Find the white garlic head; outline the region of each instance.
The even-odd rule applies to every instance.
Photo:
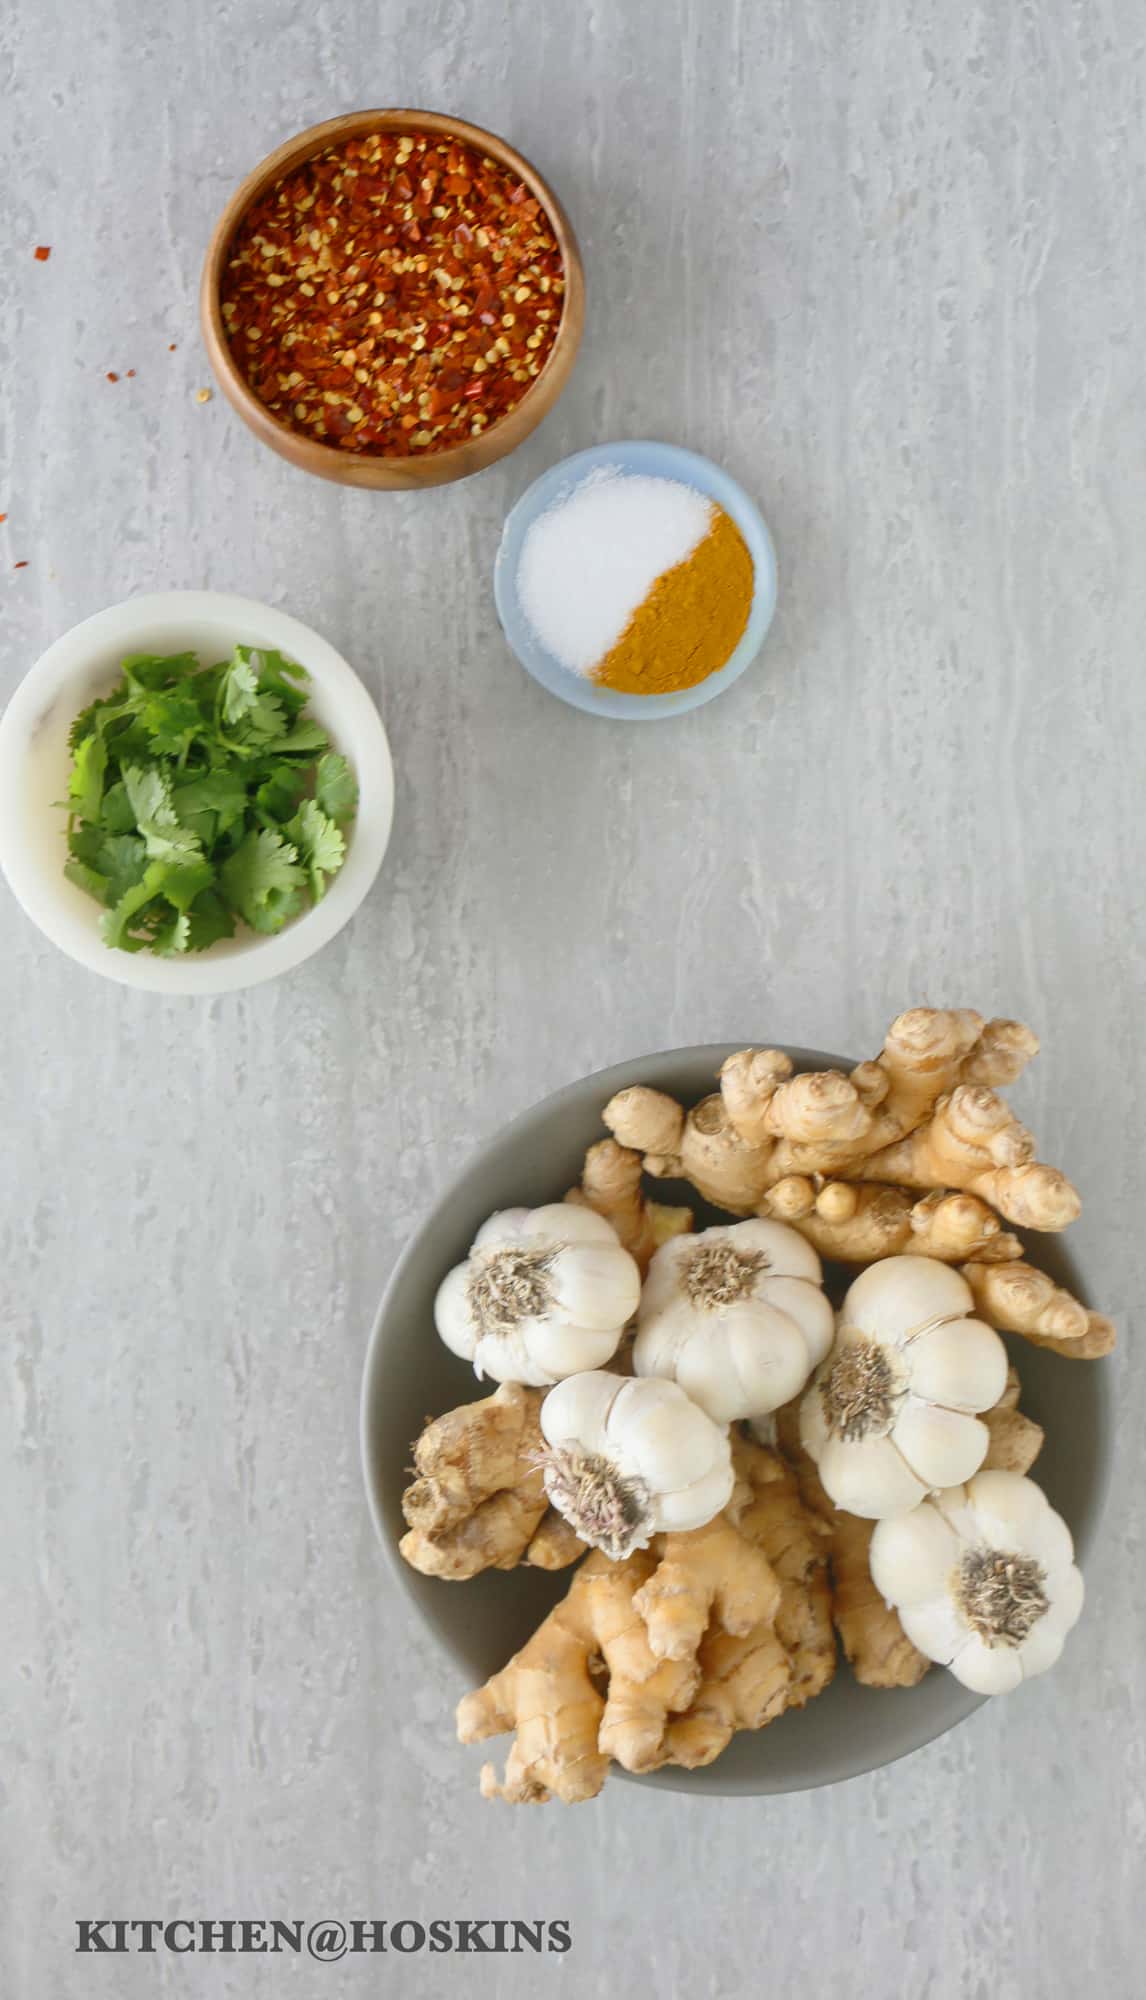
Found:
[[[729,1437],[674,1383],[659,1379],[626,1378],[597,1370],[570,1376],[551,1390],[541,1406],[540,1423],[545,1442],[544,1479],[549,1500],[584,1540],[617,1561],[646,1546],[657,1533],[684,1532],[703,1526],[728,1504],[734,1483]]]
[[[600,1366],[612,1358],[640,1297],[640,1270],[608,1221],[588,1207],[561,1202],[534,1209],[511,1209],[494,1214],[478,1233],[466,1261],[451,1270],[438,1290],[434,1310],[438,1333],[450,1350],[472,1363],[478,1376],[543,1388],[579,1371]]]
[[[878,1591],[896,1610],[907,1637],[927,1657],[946,1666],[967,1687],[984,1695],[1005,1692],[1054,1665],[1082,1609],[1084,1589],[1069,1530],[1034,1480],[1013,1472],[984,1470],[962,1486],[940,1492],[906,1516],[877,1523],[870,1547],[871,1576]]]
[[[780,1222],[755,1219],[671,1239],[653,1255],[638,1309],[634,1364],[637,1375],[675,1380],[712,1419],[721,1424],[767,1414],[796,1396],[831,1346],[834,1328],[832,1308],[822,1289],[822,1269],[816,1252],[797,1231]]]
[[[835,1343],[801,1404],[801,1440],[817,1465],[824,1488],[837,1507],[864,1518],[884,1519],[909,1511],[931,1491],[964,1483],[983,1465],[990,1434],[977,1415],[997,1402],[1006,1384],[1007,1353],[996,1331],[975,1316],[971,1288],[959,1273],[933,1259],[901,1255],[871,1265],[851,1285],[839,1314]]]

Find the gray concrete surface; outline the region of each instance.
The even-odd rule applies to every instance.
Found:
[[[1146,444],[1143,13],[1131,0],[951,8],[940,0],[648,0],[170,5],[17,0],[0,21],[5,170],[0,387],[2,695],[60,630],[131,591],[212,584],[279,602],[328,633],[376,692],[397,754],[399,818],[384,878],[350,931],[286,982],[202,1006],[129,994],[74,969],[0,896],[0,1276],[4,1361],[1,1990],[24,2000],[180,1995],[734,1995],[861,1991],[892,2000],[1048,2000],[1139,1993],[1146,1813],[1141,1384],[1128,1355],[1142,1240]],[[902,1765],[833,1792],[758,1803],[687,1802],[617,1784],[592,1809],[514,1815],[477,1799],[477,1757],[451,1743],[452,1678],[389,1585],[370,1535],[356,1467],[355,1403],[369,1319],[393,1258],[442,1179],[478,1137],[564,1079],[645,1048],[744,1035],[871,1050],[887,1018],[908,1001],[965,1002],[1030,1018],[1046,1047],[1019,1103],[1086,1192],[1096,1300],[1123,1319],[1124,1446],[1087,1616],[1060,1671]],[[582,233],[590,326],[574,385],[520,455],[471,484],[411,498],[341,493],[272,461],[214,398],[195,328],[196,272],[211,222],[234,183],[272,143],[319,116],[368,101],[451,107],[509,134],[553,177]],[[782,606],[765,657],[729,698],[679,725],[626,731],[569,712],[522,678],[498,638],[489,572],[504,511],[535,473],[572,448],[624,435],[666,436],[716,455],[761,498],[781,550]],[[575,1946],[565,1959],[74,1957],[79,1916],[569,1917]]]

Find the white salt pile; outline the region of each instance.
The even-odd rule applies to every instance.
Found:
[[[707,496],[679,481],[622,472],[619,467],[603,466],[596,469],[532,523],[523,541],[517,577],[517,592],[522,609],[541,643],[564,667],[583,675],[590,674],[616,643],[660,576],[688,558],[713,525],[714,505]]]

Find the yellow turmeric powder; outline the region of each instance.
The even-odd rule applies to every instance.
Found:
[[[597,684],[619,691],[660,696],[696,685],[724,666],[742,637],[748,619],[754,591],[753,559],[736,525],[722,509],[714,506],[713,525],[688,558],[663,574],[630,619],[622,635],[598,665],[592,677]]]

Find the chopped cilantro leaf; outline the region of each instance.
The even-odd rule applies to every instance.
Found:
[[[358,790],[356,781],[345,757],[341,753],[330,752],[320,759],[316,770],[315,791],[316,802],[324,813],[338,824],[353,819],[358,807]]]
[[[112,905],[144,876],[147,865],[146,843],[137,835],[108,835],[100,840],[96,853],[95,865],[107,879],[109,887],[108,900]]]
[[[234,934],[234,920],[231,912],[214,889],[206,889],[196,898],[186,913],[188,921],[188,949],[195,951],[207,949],[213,944]]]
[[[70,859],[65,864],[63,872],[68,880],[105,905],[110,901],[109,886],[106,878],[97,871],[81,861]]]
[[[130,765],[123,770],[123,781],[136,823],[141,830],[145,824],[177,826],[178,822],[174,809],[169,782],[162,768],[157,764],[149,768]]]
[[[135,826],[135,817],[123,780],[118,780],[109,787],[104,795],[102,806],[101,823],[112,834],[131,832]]]
[[[75,750],[69,784],[69,794],[73,809],[80,818],[89,821],[98,820],[108,759],[107,746],[101,733],[94,733],[84,738]]]
[[[306,873],[298,863],[297,850],[280,835],[266,828],[249,831],[241,844],[220,870],[220,888],[224,897],[234,910],[255,928],[279,929],[286,916],[271,921],[282,908],[284,898],[306,882]]]
[[[332,819],[325,814],[315,800],[307,800],[286,829],[308,871],[313,896],[316,902],[322,898],[326,884],[324,878],[337,872],[345,857],[345,844],[342,834]]]
[[[202,717],[198,703],[193,693],[184,689],[178,692],[154,694],[142,708],[142,719],[149,735],[151,748],[156,755],[171,755],[179,759],[185,756],[202,725]]]
[[[181,912],[186,912],[201,893],[212,886],[214,878],[214,870],[211,864],[203,859],[184,864],[176,863],[167,867],[162,880],[161,889],[163,896],[172,906]]]
[[[261,746],[266,753],[277,755],[295,755],[325,749],[329,741],[327,734],[314,719],[304,717],[287,733],[268,741]]]
[[[127,656],[123,662],[124,678],[137,689],[152,691],[176,684],[191,677],[198,669],[198,659],[192,652],[169,656],[140,654]]]
[[[264,903],[255,911],[251,920],[253,929],[265,934],[273,934],[280,931],[300,914],[304,906],[304,899],[300,890],[275,889],[269,893]]]
[[[101,932],[106,942],[111,945],[128,949],[139,949],[139,941],[132,942],[132,924],[159,893],[166,870],[165,863],[153,862],[147,869],[141,880],[126,892],[101,920]]]
[[[155,927],[150,940],[150,951],[161,956],[173,956],[187,951],[190,947],[191,927],[188,914],[174,911]]]
[[[271,765],[264,780],[258,786],[255,797],[258,808],[268,817],[282,823],[290,819],[299,805],[305,776],[298,766],[284,760],[279,760]]]
[[[215,814],[217,830],[224,832],[243,818],[249,803],[244,777],[239,771],[220,767],[176,785],[173,792],[173,804],[177,817],[182,824],[198,831],[197,821],[205,814]]]
[[[254,707],[258,698],[258,681],[257,674],[248,657],[243,657],[248,649],[236,648],[235,656],[223,675],[219,690],[219,704],[223,722],[231,726],[240,722]]]

